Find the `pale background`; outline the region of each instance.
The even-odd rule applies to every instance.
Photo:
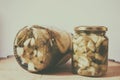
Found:
[[[107,26],[109,30],[108,29],[107,34],[109,38],[109,58],[119,60],[120,62],[120,31],[120,0],[0,0],[0,56],[2,57],[13,54],[13,43],[16,33],[22,28],[27,25],[31,25],[35,24],[43,26],[50,26],[57,27],[72,33],[75,26],[82,25],[100,25]]]

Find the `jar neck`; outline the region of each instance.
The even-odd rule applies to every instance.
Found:
[[[105,36],[105,33],[107,32],[103,31],[77,31],[76,33],[82,36],[87,35],[95,34],[96,35],[101,36]]]

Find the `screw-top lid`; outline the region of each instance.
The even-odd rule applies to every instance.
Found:
[[[108,30],[107,27],[103,26],[78,26],[73,29],[76,31],[107,31]]]

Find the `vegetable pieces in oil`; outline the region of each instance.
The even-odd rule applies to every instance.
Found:
[[[104,74],[107,70],[107,64],[108,48],[108,39],[104,36],[98,35],[94,33],[90,33],[89,35],[84,33],[84,34],[83,36],[83,32],[79,33],[80,34],[75,33],[75,35],[73,37],[73,51],[74,49],[73,58],[73,64],[72,62],[73,68],[73,72],[76,73],[81,74],[79,75],[90,76],[100,76]]]

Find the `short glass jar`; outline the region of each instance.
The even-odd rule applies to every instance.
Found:
[[[68,61],[71,57],[72,44],[71,35],[67,32],[56,28],[44,27],[38,25],[35,25],[31,26],[27,26],[21,29],[17,34],[14,41],[14,54],[17,61],[23,69],[24,69],[30,72],[37,73],[50,73],[48,72],[53,71],[54,68],[60,66]]]
[[[103,26],[79,26],[74,28],[75,32],[73,36],[73,50],[72,63],[72,67],[73,73],[74,73],[85,76],[101,76],[106,73],[108,65],[108,39],[105,34],[107,30],[107,28]]]

